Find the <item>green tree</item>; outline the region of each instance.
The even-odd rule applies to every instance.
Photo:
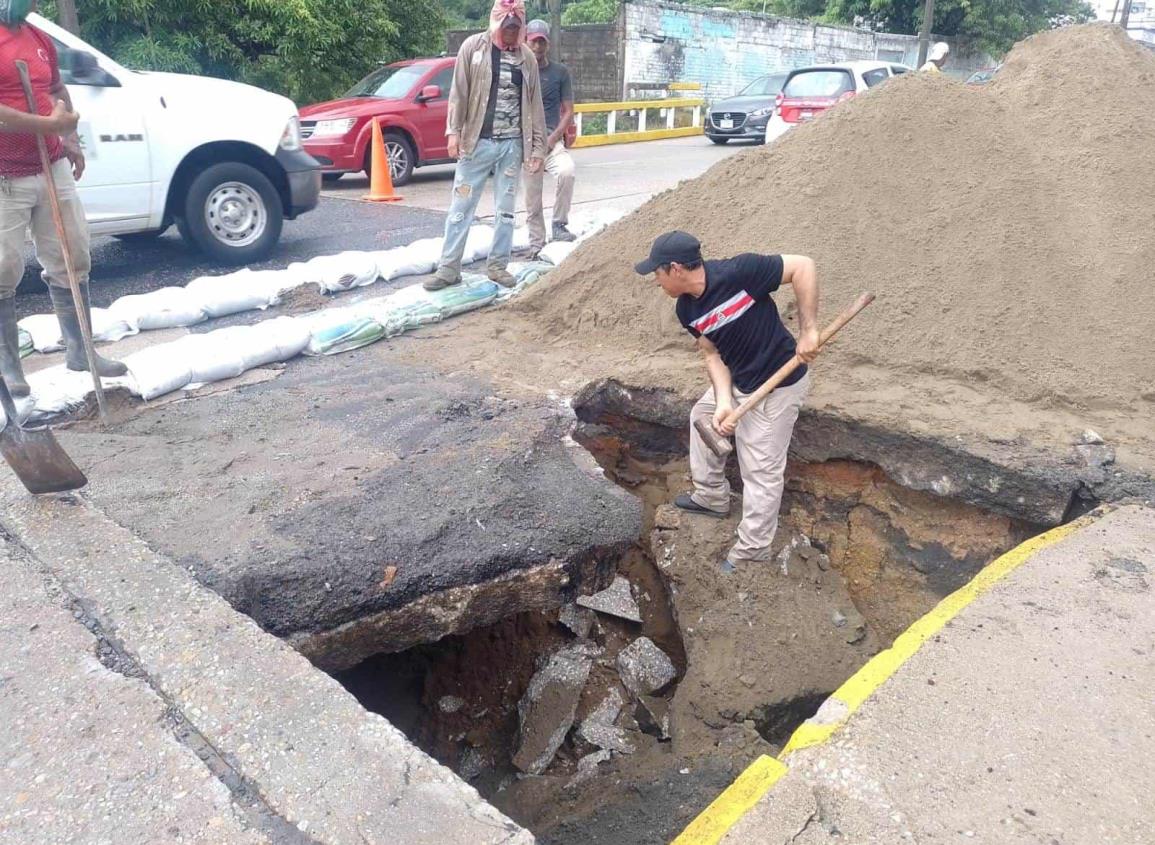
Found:
[[[1062,24],[1084,22],[1094,17],[1092,6],[1082,0],[936,0],[934,30],[936,34],[963,38],[994,54],[1003,54],[1017,41],[1036,32]],[[832,22],[863,24],[877,30],[901,33],[916,34],[921,24],[924,0],[829,0],[824,18]]]
[[[251,83],[286,95],[302,104],[336,96],[381,62],[440,52],[445,21],[438,0],[211,0],[80,0],[78,10],[84,37],[124,64],[135,69],[198,73]]]

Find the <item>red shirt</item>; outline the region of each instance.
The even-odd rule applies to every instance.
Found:
[[[30,25],[23,25],[13,30],[0,25],[0,104],[22,112],[28,112],[27,102],[15,64],[16,59],[27,63],[39,115],[51,115],[54,103],[51,91],[60,81],[57,52],[51,38]],[[39,174],[42,170],[35,135],[31,133],[0,133],[0,176],[16,178]],[[64,153],[61,139],[56,135],[46,137],[50,160],[55,161],[63,157]]]

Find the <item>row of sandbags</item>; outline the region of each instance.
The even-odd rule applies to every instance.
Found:
[[[108,387],[123,387],[147,401],[175,391],[238,376],[250,369],[288,360],[299,355],[330,355],[348,351],[509,298],[537,281],[554,266],[543,262],[509,265],[519,284],[507,291],[482,276],[467,273],[461,285],[430,293],[418,284],[382,296],[297,317],[280,317],[247,326],[229,327],[199,334],[191,334],[172,342],[155,345],[127,356],[124,361],[130,371],[126,377],[104,381]],[[82,405],[91,389],[91,376],[58,366],[29,376],[34,393],[28,415],[36,422],[74,409]]]
[[[311,283],[327,293],[349,290],[374,283],[433,272],[441,253],[442,238],[425,238],[398,248],[376,251],[350,251],[292,264],[282,270],[256,271],[245,269],[224,275],[199,277],[184,287],[165,287],[148,293],[120,297],[108,309],[92,308],[93,335],[96,342],[113,342],[142,331],[192,326],[211,319],[251,310],[263,310],[277,303],[284,292]],[[38,352],[53,352],[64,346],[59,326],[54,313],[29,316],[18,323]],[[574,231],[584,239],[619,217],[619,212],[606,211],[575,215]],[[465,261],[474,261],[487,255],[493,234],[490,226],[472,226],[465,249]],[[555,242],[548,245],[542,253],[543,260],[559,265],[576,244]],[[514,248],[528,247],[528,229],[515,229]]]

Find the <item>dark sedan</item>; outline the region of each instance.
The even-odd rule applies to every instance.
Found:
[[[759,77],[735,96],[714,102],[709,106],[704,134],[715,144],[724,144],[733,139],[744,139],[763,143],[767,122],[774,110],[776,98],[789,74],[782,72]]]

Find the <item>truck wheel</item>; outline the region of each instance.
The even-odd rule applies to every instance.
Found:
[[[386,131],[383,136],[385,148],[389,160],[392,182],[395,187],[404,186],[410,182],[416,163],[416,156],[410,144],[404,136],[399,133],[391,131]],[[366,150],[365,173],[371,178],[372,147]]]
[[[238,162],[227,162],[209,166],[192,181],[185,198],[183,216],[177,221],[182,236],[195,247],[217,261],[230,264],[253,263],[266,257],[278,242],[283,224],[283,205],[279,194],[269,179],[254,167]]]

